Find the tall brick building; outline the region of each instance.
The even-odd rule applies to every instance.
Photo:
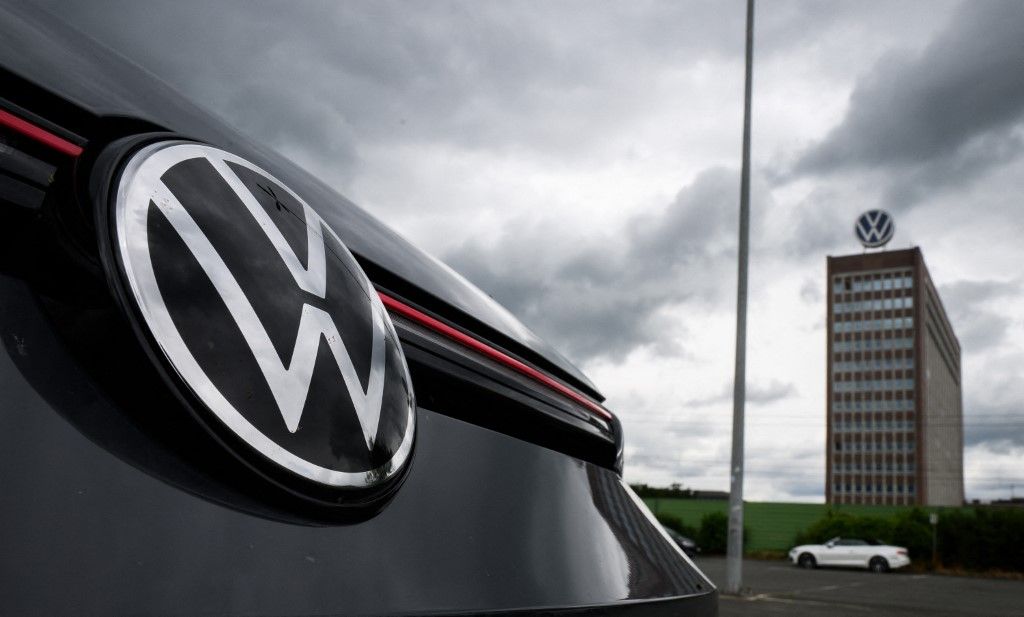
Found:
[[[826,481],[826,502],[836,504],[881,504],[958,505],[963,504],[963,433],[960,347],[918,248],[828,257],[828,341]]]

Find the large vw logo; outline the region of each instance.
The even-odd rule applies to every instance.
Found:
[[[869,248],[881,247],[890,241],[894,233],[895,227],[891,216],[883,210],[869,210],[858,217],[855,226],[855,232],[862,245]]]
[[[317,212],[281,182],[252,163],[222,150],[190,142],[163,142],[143,148],[129,160],[121,176],[114,206],[114,227],[120,268],[145,326],[175,372],[213,418],[266,458],[311,481],[337,487],[368,487],[384,481],[399,471],[411,452],[414,432],[414,408],[411,381],[394,328],[376,292],[344,244]]]

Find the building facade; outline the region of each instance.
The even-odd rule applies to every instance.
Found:
[[[961,505],[963,501],[963,433],[960,347],[918,248],[828,257],[828,293],[826,501],[831,504],[924,505]]]

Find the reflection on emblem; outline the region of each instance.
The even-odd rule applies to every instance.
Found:
[[[890,241],[894,233],[895,227],[891,216],[883,210],[869,210],[858,217],[855,226],[855,232],[862,245],[868,248],[874,248],[882,246]]]
[[[201,402],[234,433],[271,460],[310,480],[334,486],[371,486],[398,472],[411,451],[414,423],[411,382],[393,326],[376,292],[338,236],[309,205],[262,169],[230,153],[194,143],[172,142],[145,147],[131,159],[121,178],[114,215],[121,265],[144,321],[173,367]],[[323,341],[335,368],[323,360]],[[305,235],[305,265],[301,257],[301,234]],[[292,225],[288,238],[278,223]],[[238,355],[241,348],[251,352],[251,360]],[[359,439],[348,437],[357,425]]]

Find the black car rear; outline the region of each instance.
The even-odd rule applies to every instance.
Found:
[[[622,479],[622,428],[586,377],[480,291],[296,166],[243,138],[185,101],[154,78],[42,11],[0,6],[0,443],[0,546],[0,614],[320,615],[494,613],[715,614],[717,591],[664,533]],[[272,253],[231,255],[273,236],[282,255],[294,248],[312,272],[313,228],[324,231],[328,291],[295,306],[323,315],[305,385],[309,393],[275,434],[248,415],[256,431],[241,430],[218,412],[274,401],[245,343],[253,341],[234,330],[235,307],[254,306],[278,350],[300,344],[299,315],[269,319],[268,308],[284,297],[304,297]],[[230,211],[212,219],[222,178],[183,164],[160,173],[195,221],[218,251],[207,263],[177,224],[169,205],[143,199],[141,233],[119,225],[133,167],[174,148],[228,161],[257,222],[265,211],[271,228]],[[360,350],[373,346],[388,357],[383,408],[370,425],[348,412],[313,411],[340,384],[330,353],[343,365],[332,325],[339,324],[357,379],[348,389],[371,398],[372,368]],[[176,357],[146,302],[153,297],[131,260],[132,242],[143,242],[166,320],[192,352]],[[250,298],[234,305],[211,273],[222,262]],[[330,297],[348,279],[357,317]],[[348,331],[364,321],[380,328],[381,339]],[[200,386],[189,375],[192,360],[207,380]],[[305,205],[307,227],[288,228]],[[377,320],[374,307],[385,307],[390,324]],[[282,380],[294,377],[283,353]],[[358,286],[369,277],[366,299]]]

